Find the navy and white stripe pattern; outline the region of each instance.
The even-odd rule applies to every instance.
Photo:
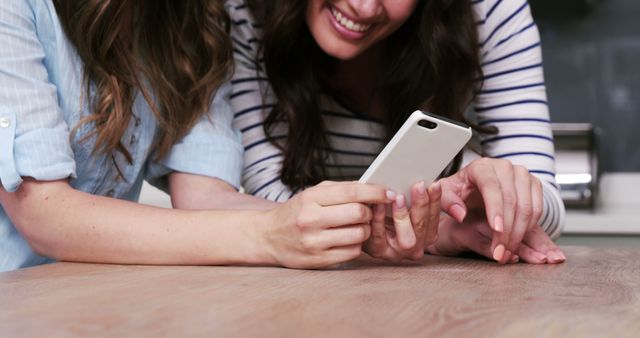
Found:
[[[474,108],[479,124],[499,127],[498,135],[480,135],[480,143],[486,156],[507,159],[526,168],[543,182],[544,210],[541,222],[542,228],[554,238],[560,234],[565,212],[555,180],[555,168],[554,149],[543,75],[539,33],[533,20],[527,0],[472,0],[477,23],[483,72],[483,87],[479,88]],[[236,73],[234,74],[231,104],[235,112],[234,126],[242,131],[245,151],[245,164],[242,183],[248,193],[282,202],[295,194],[278,179],[283,158],[281,152],[267,141],[262,128],[263,121],[277,101],[270,89],[258,51],[261,34],[260,26],[256,25],[243,0],[228,0],[226,5],[233,21],[231,33],[235,44]],[[358,179],[384,145],[382,137],[384,129],[378,121],[353,113],[326,96],[321,99],[321,108],[331,145],[328,172],[331,180]],[[282,125],[275,134],[283,140],[287,129]]]

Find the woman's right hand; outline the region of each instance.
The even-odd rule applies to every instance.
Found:
[[[411,197],[412,205],[408,206],[402,194],[398,194],[392,205],[390,218],[386,216],[388,206],[379,204],[374,206],[371,224],[372,233],[365,245],[365,251],[372,257],[394,262],[398,262],[405,259],[420,260],[424,255],[426,245],[434,243],[437,239],[440,211],[440,202],[442,190],[438,181],[426,189],[424,182],[418,182],[411,188]]]
[[[348,261],[358,257],[362,250],[362,243],[368,239],[371,233],[370,222],[372,218],[372,212],[368,204],[388,204],[395,199],[395,194],[380,186],[353,182],[324,182],[298,194],[285,203],[268,212],[269,221],[263,232],[270,255],[276,264],[292,268],[321,268]]]

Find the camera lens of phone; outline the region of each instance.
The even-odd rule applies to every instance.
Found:
[[[427,120],[419,120],[418,123],[418,125],[424,128],[431,129],[435,129],[437,126],[438,125],[434,122]]]

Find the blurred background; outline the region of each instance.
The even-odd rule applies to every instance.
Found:
[[[640,245],[640,18],[640,0],[529,0],[536,21],[541,31],[546,81],[557,151],[557,177],[568,212],[564,235],[559,242],[566,244],[620,245],[625,244]],[[170,207],[169,197],[145,184],[140,202]]]
[[[640,172],[640,0],[564,0],[560,1],[530,0],[531,5],[542,36],[546,81],[553,118],[557,122],[591,122],[597,129],[600,142],[598,151],[602,172]]]
[[[640,0],[529,0],[533,13],[541,33],[546,81],[557,149],[558,178],[568,210],[566,233],[580,235],[601,234],[629,236],[640,235],[640,22]]]

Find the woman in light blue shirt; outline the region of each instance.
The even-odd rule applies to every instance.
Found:
[[[0,253],[0,272],[57,260],[142,264],[265,264],[299,267],[320,267],[348,260],[360,255],[362,242],[369,236],[371,213],[366,203],[389,203],[395,195],[381,187],[351,183],[325,184],[306,191],[282,206],[238,193],[243,156],[238,133],[230,129],[232,114],[228,104],[231,47],[226,31],[229,23],[220,1],[89,1],[5,0],[0,8]],[[174,208],[186,209],[251,207],[253,211],[177,210],[156,208],[131,202],[137,199],[144,179],[170,191]]]

